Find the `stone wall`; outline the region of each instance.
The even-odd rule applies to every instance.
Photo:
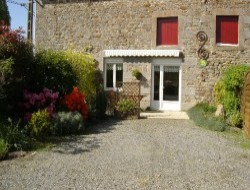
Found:
[[[212,93],[214,84],[225,67],[232,64],[249,63],[250,53],[250,5],[249,0],[147,0],[101,0],[97,1],[81,0],[48,0],[44,7],[37,6],[36,27],[36,44],[47,48],[60,49],[67,49],[70,45],[74,45],[78,49],[91,47],[96,58],[100,63],[100,68],[103,68],[103,50],[108,49],[178,49],[182,51],[184,56],[184,62],[182,66],[182,109],[186,109],[200,101],[213,101],[213,97]],[[217,46],[215,42],[216,15],[239,15],[239,46],[233,47],[227,47]],[[179,41],[178,46],[172,46],[156,47],[156,25],[157,17],[167,17],[169,16],[178,16]],[[199,44],[196,38],[196,33],[201,30],[205,31],[208,36],[208,41],[205,46],[210,54],[207,67],[201,69],[197,64],[199,60],[197,55],[197,51]]]

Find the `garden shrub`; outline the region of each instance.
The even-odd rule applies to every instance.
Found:
[[[79,52],[72,49],[63,52],[65,59],[67,59],[68,60],[72,67],[74,74],[77,78],[77,84],[74,86],[77,86],[80,91],[85,93],[86,99],[88,103],[88,105],[94,104],[95,102],[96,90],[96,86],[100,84],[96,84],[96,76],[97,64],[92,54],[87,54],[87,53],[83,51],[79,51]]]
[[[78,80],[68,59],[64,56],[64,52],[59,51],[46,50],[42,51],[38,51],[35,55],[35,69],[34,82],[36,85],[36,90],[37,92],[41,91],[45,86],[53,91],[58,91],[61,96],[67,93],[72,90],[72,87],[76,85]]]
[[[74,87],[72,92],[69,94],[65,95],[65,96],[62,101],[62,104],[67,107],[68,110],[71,111],[76,111],[80,112],[85,120],[87,119],[88,115],[88,109],[85,98],[84,94],[79,91],[77,87]]]
[[[10,118],[6,119],[2,117],[0,117],[0,138],[4,140],[7,143],[8,147],[8,151],[21,150],[27,150],[31,148],[32,148],[31,139],[28,137],[23,129],[21,129],[20,125],[20,121],[13,121]]]
[[[188,110],[188,112],[187,112],[191,120],[192,119],[195,123],[197,125],[211,130],[218,131],[223,131],[227,130],[228,127],[224,121],[223,118],[218,118],[214,116],[214,111],[215,113],[216,108],[206,103],[200,103]]]
[[[242,89],[244,85],[244,77],[248,70],[249,71],[250,71],[250,67],[246,65],[239,65],[235,66],[231,66],[226,69],[222,77],[215,85],[214,92],[215,90],[215,99],[217,104],[222,104],[224,107],[226,117],[230,119],[229,120],[232,126],[240,126],[242,122],[242,120],[240,116],[240,101]]]
[[[40,109],[46,109],[50,115],[51,117],[55,112],[55,106],[58,99],[58,97],[59,93],[57,92],[54,93],[50,90],[48,88],[44,88],[42,92],[38,93],[32,93],[27,90],[24,90],[24,99],[22,103],[23,108],[25,113],[24,114],[24,119],[27,121],[29,121],[31,117],[33,112],[37,111]]]
[[[47,110],[38,110],[38,111],[33,113],[31,118],[27,126],[28,132],[29,130],[30,135],[36,138],[40,139],[44,137],[45,137],[50,134],[52,129],[51,126],[50,118],[49,114]]]
[[[6,86],[8,86],[11,82],[11,77],[13,73],[13,68],[12,70],[13,63],[14,65],[13,59],[9,58],[10,59],[4,59],[0,60],[0,103],[4,98],[4,101],[7,95]]]
[[[105,91],[102,89],[101,91],[100,89],[98,93],[97,91],[96,100],[96,117],[101,119],[105,117],[106,110],[107,106],[107,99]]]
[[[121,118],[124,118],[135,115],[136,114],[137,106],[134,101],[130,100],[127,100],[126,99],[118,101],[117,106],[116,104],[116,109],[118,113]]]
[[[136,105],[133,101],[129,100],[124,100],[126,99],[118,101],[116,108],[118,111],[123,112],[131,112],[135,110],[137,106]]]
[[[4,158],[7,153],[8,149],[8,145],[4,140],[0,138],[0,160]]]
[[[59,135],[76,134],[84,130],[85,126],[84,125],[84,121],[82,116],[79,112],[75,111],[73,112],[58,112],[53,118],[53,132],[55,135]]]
[[[5,82],[4,89],[3,89],[6,96],[1,100],[1,104],[2,112],[15,113],[19,112],[17,103],[21,101],[22,95],[22,89],[28,86],[32,86],[33,66],[33,53],[32,46],[23,36],[24,31],[22,29],[12,30],[6,25],[0,24],[0,55],[1,65],[5,63],[6,65],[6,60],[9,60],[11,62],[8,68],[9,70],[11,67],[11,72],[8,73],[10,74]]]

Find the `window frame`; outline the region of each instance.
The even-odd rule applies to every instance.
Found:
[[[105,78],[104,83],[105,90],[111,90],[115,91],[116,89],[116,81],[117,83],[116,79],[117,69],[117,65],[122,65],[122,72],[123,70],[123,63],[111,63],[107,62],[109,63],[105,63],[104,70],[104,80]],[[107,87],[107,66],[109,65],[113,65],[113,87]],[[122,82],[123,80],[123,75],[122,77]]]
[[[238,15],[216,15],[215,18],[215,43],[217,46],[228,47],[238,47],[240,43],[240,16]],[[217,28],[219,23],[218,23],[219,21],[219,17],[221,17],[220,19],[222,19],[222,17],[227,17],[230,18],[228,17],[236,18],[237,16],[237,44],[235,43],[222,42],[218,42],[217,35],[218,35],[218,31]]]

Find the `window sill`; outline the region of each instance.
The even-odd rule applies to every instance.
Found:
[[[156,45],[156,49],[164,49],[162,50],[167,49],[171,49],[169,50],[173,49],[177,49],[180,47],[177,45]]]
[[[215,44],[219,47],[239,47],[239,44],[233,44],[221,43],[217,43]]]
[[[229,51],[238,51],[243,49],[242,45],[238,44],[230,44],[220,43],[216,43],[215,45],[215,49]]]

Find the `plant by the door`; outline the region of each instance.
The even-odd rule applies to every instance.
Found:
[[[142,76],[142,74],[138,69],[134,69],[133,71],[132,69],[132,76],[136,78],[138,80],[140,80]]]

